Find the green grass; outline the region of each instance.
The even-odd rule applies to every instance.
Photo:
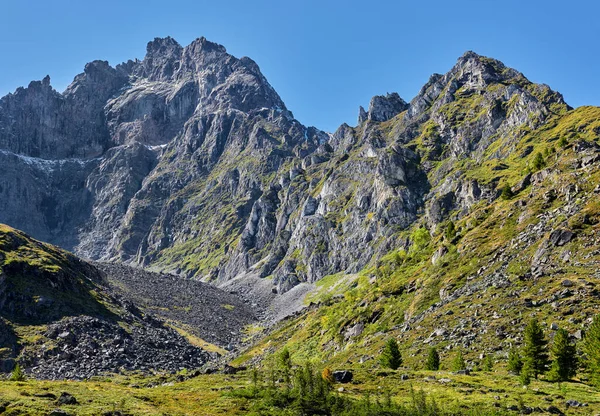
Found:
[[[251,385],[251,373],[229,376],[216,374],[199,376],[183,382],[175,382],[175,376],[159,376],[146,378],[133,375],[77,382],[61,381],[50,381],[0,382],[0,404],[8,403],[6,415],[44,415],[58,407],[76,415],[96,415],[115,410],[134,415],[241,415],[252,414],[253,399],[246,393]],[[600,396],[596,390],[578,382],[558,383],[535,381],[526,389],[519,384],[518,378],[499,370],[489,373],[477,372],[472,375],[458,375],[444,371],[439,372],[400,370],[368,370],[354,369],[354,380],[351,384],[334,385],[334,391],[343,386],[343,392],[335,393],[358,403],[369,396],[372,401],[384,401],[384,395],[389,393],[394,404],[410,406],[413,402],[411,390],[424,393],[428,400],[434,400],[445,410],[455,409],[460,412],[476,411],[481,415],[507,411],[508,406],[520,406],[537,407],[546,410],[551,404],[566,412],[565,400],[577,400],[590,406],[568,410],[569,415],[587,415],[600,411]],[[58,397],[63,392],[67,392],[76,398],[80,404],[58,406],[53,399],[39,396],[51,394]],[[259,371],[259,385],[267,385],[268,372]],[[403,374],[408,375],[408,380],[400,380]]]

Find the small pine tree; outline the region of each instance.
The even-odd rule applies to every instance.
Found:
[[[515,348],[514,348],[510,350],[508,358],[508,370],[512,373],[516,375],[520,374],[523,366],[523,362],[519,353],[517,349]]]
[[[251,372],[252,380],[252,394],[255,399],[259,391],[260,377],[260,375],[255,365],[252,369],[252,374]]]
[[[398,369],[402,363],[402,359],[398,344],[395,338],[391,338],[387,341],[382,353],[380,357],[380,363],[385,367],[394,370]]]
[[[532,371],[529,367],[524,365],[521,370],[519,377],[519,378],[521,382],[524,386],[528,386],[531,382],[532,375]]]
[[[488,355],[485,356],[482,363],[482,370],[486,372],[490,372],[493,371],[494,362],[493,361],[492,356],[488,354]]]
[[[565,148],[568,144],[568,143],[567,139],[563,136],[558,140],[557,145],[561,148]]]
[[[561,328],[556,333],[552,346],[551,351],[553,359],[550,370],[549,376],[552,381],[567,381],[576,375],[577,365],[576,349],[574,345],[569,342],[569,336],[567,331]]]
[[[456,231],[455,224],[451,221],[450,220],[446,228],[445,235],[446,239],[448,242],[452,242],[456,237]]]
[[[585,355],[585,359],[584,363],[589,371],[591,376],[590,378],[592,383],[596,386],[600,387],[600,315],[597,315],[588,329],[585,334],[582,346],[582,350]]]
[[[452,362],[452,370],[454,371],[458,371],[465,370],[466,368],[466,363],[463,355],[462,350],[459,349],[454,358]]]
[[[501,198],[505,200],[509,200],[509,199],[513,198],[514,194],[513,193],[510,185],[509,184],[505,184],[502,189]]]
[[[282,372],[285,383],[289,386],[291,381],[291,374],[292,366],[291,355],[286,346],[279,355],[278,359],[278,363],[280,368]]]
[[[527,326],[524,333],[523,358],[523,367],[522,372],[525,371],[537,379],[539,375],[545,372],[548,364],[547,343],[543,330],[536,319],[532,319]]]
[[[426,363],[426,370],[432,371],[436,371],[439,370],[440,366],[440,357],[435,347],[431,347],[429,351]]]
[[[25,375],[21,368],[19,364],[17,363],[11,374],[10,381],[24,381],[25,379]]]
[[[537,171],[545,167],[546,163],[542,153],[538,152],[537,152],[533,159],[532,164],[533,171]]]

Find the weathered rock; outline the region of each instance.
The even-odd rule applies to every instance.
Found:
[[[350,371],[343,370],[339,371],[334,371],[332,374],[335,381],[339,383],[349,383],[351,382],[353,378],[353,373]]]
[[[573,239],[575,235],[572,231],[564,229],[557,229],[552,231],[549,237],[549,242],[555,246],[563,246],[569,242]]]
[[[63,391],[57,400],[57,404],[62,405],[73,405],[78,404],[78,402],[76,398],[70,394]]]
[[[371,99],[366,119],[378,122],[383,122],[388,120],[400,113],[408,109],[408,104],[396,93],[392,93],[384,96],[376,96]],[[363,109],[359,118],[359,122],[363,115],[364,109]]]

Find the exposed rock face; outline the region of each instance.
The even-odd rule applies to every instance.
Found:
[[[525,128],[535,128],[558,110],[567,108],[561,96],[547,87],[530,83],[523,75],[497,61],[468,52],[446,75],[434,75],[409,105],[395,93],[372,98],[368,111],[361,108],[358,127],[342,126],[332,136],[298,123],[251,59],[231,57],[223,47],[201,38],[184,48],[171,38],[156,39],[148,44],[146,58],[110,68],[105,62],[93,61],[62,95],[51,89],[47,78],[2,99],[0,108],[0,157],[7,161],[0,166],[0,220],[90,258],[128,262],[211,280],[227,281],[246,272],[272,278],[281,293],[301,282],[313,282],[331,273],[357,271],[376,256],[408,243],[400,235],[425,212],[431,230],[452,215],[464,216],[475,202],[497,198],[496,183],[482,184],[466,178],[458,163],[469,159],[482,164],[485,150],[502,136],[495,158],[504,157]]]

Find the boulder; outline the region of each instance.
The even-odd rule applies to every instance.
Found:
[[[78,404],[78,402],[75,397],[68,393],[65,392],[61,393],[61,394],[57,400],[57,404],[62,405],[73,405]]]
[[[343,384],[351,382],[353,378],[353,374],[351,371],[343,370],[337,370],[339,371],[334,371],[332,374],[335,381],[339,383],[343,383]]]
[[[549,238],[550,243],[555,246],[563,246],[569,242],[573,239],[575,235],[572,231],[564,229],[557,229],[552,231]]]

